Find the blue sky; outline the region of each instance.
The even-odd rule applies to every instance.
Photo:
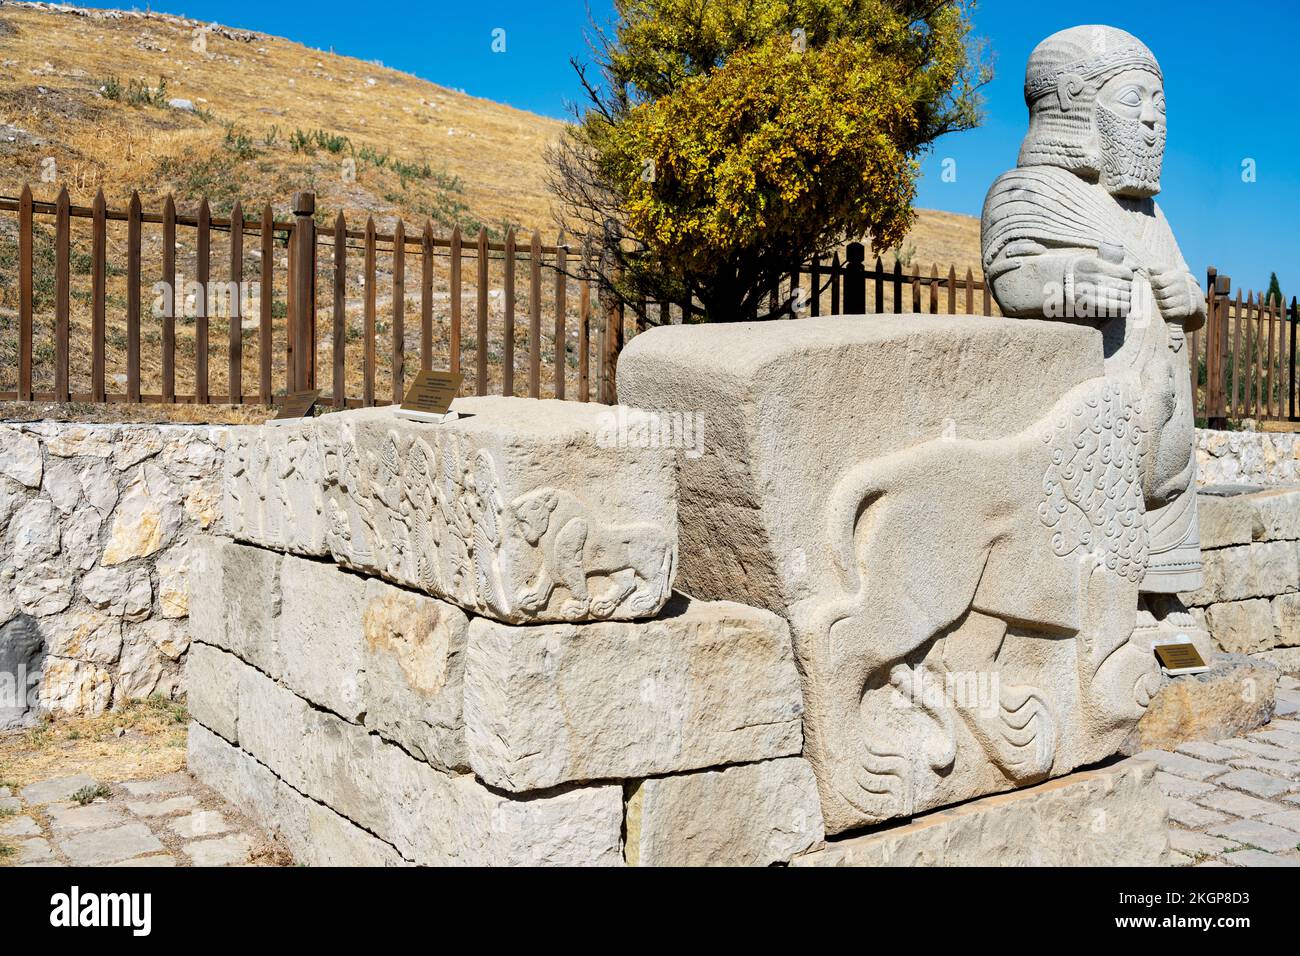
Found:
[[[1035,43],[1052,32],[1079,23],[1084,6],[1088,22],[1106,23],[1132,31],[1153,49],[1165,73],[1169,126],[1161,203],[1197,276],[1211,263],[1234,278],[1234,287],[1262,288],[1275,269],[1287,295],[1300,294],[1300,158],[1300,128],[1293,105],[1294,59],[1300,34],[1300,5],[1284,0],[1250,0],[1240,16],[1221,3],[1136,0],[1093,0],[1085,5],[1007,0],[987,0],[974,11],[976,33],[988,39],[998,75],[986,90],[988,115],[982,128],[943,138],[924,160],[918,200],[920,206],[978,215],[989,182],[1014,163],[1027,115],[1021,93],[1024,64]],[[582,54],[587,5],[581,0],[494,0],[490,3],[304,0],[161,0],[154,5],[169,12],[275,34],[312,46],[383,63],[454,88],[544,114],[566,116],[565,103],[581,96],[567,59]],[[610,0],[592,0],[592,13],[602,21],[610,16]],[[492,30],[505,29],[506,52],[492,52]],[[942,160],[956,161],[956,181],[941,181]],[[1242,182],[1242,163],[1254,160],[1255,182]]]

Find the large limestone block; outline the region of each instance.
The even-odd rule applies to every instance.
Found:
[[[283,554],[235,543],[224,537],[196,535],[191,544],[191,572],[188,579],[189,625],[193,639],[228,651],[272,677],[279,677],[282,668],[279,646],[281,606],[281,568]]]
[[[1263,541],[1294,540],[1300,539],[1300,488],[1286,487],[1265,490],[1240,497],[1239,501],[1252,510],[1254,518],[1254,539]]]
[[[1238,496],[1226,496],[1214,494],[1198,494],[1197,499],[1197,510],[1202,548],[1207,549],[1249,544],[1254,536],[1255,511]]]
[[[233,744],[238,744],[238,707],[239,673],[243,665],[234,655],[205,643],[193,642],[187,655],[184,671],[184,685],[187,696],[187,708],[194,719]]]
[[[627,807],[626,861],[633,866],[763,866],[787,861],[822,841],[823,829],[815,778],[806,760],[793,757],[744,765],[642,780],[631,789]]]
[[[1258,597],[1270,597],[1300,589],[1300,564],[1297,560],[1297,545],[1290,541],[1270,541],[1206,551],[1204,555],[1204,584],[1199,590],[1180,596],[1188,605],[1199,606]]]
[[[550,625],[520,628],[479,618],[470,624],[465,683],[465,718],[471,767],[487,784],[512,791],[535,790],[573,781],[639,777],[796,754],[800,752],[802,701],[786,623],[770,612],[728,602],[695,602],[679,596],[653,621]]]
[[[927,815],[903,826],[838,841],[793,860],[795,866],[1165,866],[1170,860],[1166,800],[1154,782],[1154,764],[1131,759],[1102,769],[1078,772],[1028,789],[987,797]]]
[[[1281,647],[1270,650],[1258,652],[1250,656],[1252,659],[1264,662],[1274,668],[1282,674],[1292,676],[1300,676],[1300,647]]]
[[[224,795],[252,817],[262,828],[282,842],[299,864],[318,866],[383,867],[408,865],[392,846],[366,832],[338,814],[292,789],[251,756],[212,733],[200,723],[191,722],[188,740],[188,768],[198,779]]]
[[[228,532],[238,540],[310,556],[328,556],[342,564],[438,596],[480,614],[513,623],[645,618],[657,613],[669,596],[676,565],[675,460],[670,450],[608,440],[609,409],[594,405],[497,397],[457,399],[458,420],[436,425],[402,419],[391,409],[367,409],[329,415],[299,423],[235,429],[225,469],[225,513]]]
[[[618,394],[622,403],[640,409],[696,414],[702,423],[703,454],[680,454],[680,590],[705,599],[732,600],[777,611],[817,592],[820,583],[838,574],[824,540],[827,491],[844,472],[861,461],[939,438],[995,439],[1037,421],[1049,402],[1102,371],[1101,337],[1094,331],[1047,322],[1021,322],[972,316],[909,315],[829,316],[786,323],[734,323],[656,328],[636,336],[618,359]],[[962,487],[956,482],[949,491],[959,501]]]
[[[1119,748],[1121,753],[1132,755],[1148,751],[1171,751],[1190,741],[1216,741],[1242,735],[1268,722],[1273,715],[1277,673],[1272,667],[1239,654],[1219,654],[1210,659],[1211,669],[1203,673],[1181,675],[1168,679],[1156,694],[1137,725]]]
[[[248,664],[238,663],[236,681],[239,747],[280,781],[396,849],[403,860],[426,865],[609,865],[621,862],[622,788],[619,783],[554,789],[520,798],[486,787],[472,775],[442,772],[371,730],[314,706]],[[303,820],[296,805],[277,809],[274,795],[261,794],[268,815],[285,819],[284,828],[311,826],[310,816]]]
[[[1279,595],[1271,601],[1274,627],[1274,639],[1277,646],[1288,647],[1300,645],[1300,593]]]
[[[661,328],[637,336],[619,359],[619,395],[631,407],[700,416],[704,441],[680,454],[681,587],[698,598],[740,600],[781,613],[790,623],[806,708],[804,752],[817,774],[827,832],[834,833],[1042,780],[1110,756],[1136,721],[1159,680],[1149,642],[1165,630],[1194,623],[1174,601],[1135,628],[1149,540],[1141,488],[1143,422],[1127,378],[1107,375],[1101,333],[1079,325],[976,317],[903,315]]]
[[[461,608],[374,578],[369,579],[326,562],[304,559],[222,539],[197,541],[190,599],[195,603],[194,635],[197,640],[226,650],[313,704],[365,725],[439,768],[467,770],[462,699],[463,655],[469,620]]]
[[[377,736],[319,710],[310,714],[301,748],[305,792],[396,847],[403,857],[423,865],[581,865],[618,863],[622,815],[622,787],[617,784],[555,790],[521,799],[487,789],[470,774],[444,774]]]
[[[1217,646],[1224,651],[1235,654],[1246,654],[1275,647],[1275,626],[1273,605],[1267,598],[1254,598],[1243,601],[1235,601],[1209,605],[1205,610],[1206,627]]]

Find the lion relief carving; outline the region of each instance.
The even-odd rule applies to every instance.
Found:
[[[559,606],[560,616],[569,621],[587,617],[606,618],[626,602],[633,613],[652,614],[665,600],[675,569],[676,551],[672,540],[660,527],[643,523],[608,525],[595,520],[572,493],[546,487],[520,497],[511,505],[517,531],[536,554],[536,564],[529,579],[515,595],[520,608],[531,612],[548,606],[557,587],[566,592]],[[594,585],[593,578],[602,579],[607,583]]]

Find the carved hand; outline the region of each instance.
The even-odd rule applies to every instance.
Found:
[[[1180,268],[1174,267],[1151,275],[1152,289],[1161,313],[1167,319],[1185,319],[1194,314],[1197,308],[1197,299],[1192,293],[1190,276]]]
[[[1116,263],[1095,257],[1081,257],[1072,264],[1073,286],[1076,314],[1097,316],[1106,315],[1127,316],[1131,303],[1131,289],[1134,269],[1126,263]]]

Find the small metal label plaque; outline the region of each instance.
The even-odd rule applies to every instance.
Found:
[[[459,373],[436,371],[422,371],[417,376],[408,390],[400,408],[405,411],[432,416],[446,415],[452,402],[458,394],[463,376]]]
[[[283,397],[280,402],[277,413],[272,420],[300,419],[309,415],[320,397],[320,389],[315,390],[298,392]]]
[[[1192,642],[1159,644],[1154,647],[1155,652],[1162,666],[1170,671],[1184,671],[1195,668],[1199,669],[1208,667]]]

